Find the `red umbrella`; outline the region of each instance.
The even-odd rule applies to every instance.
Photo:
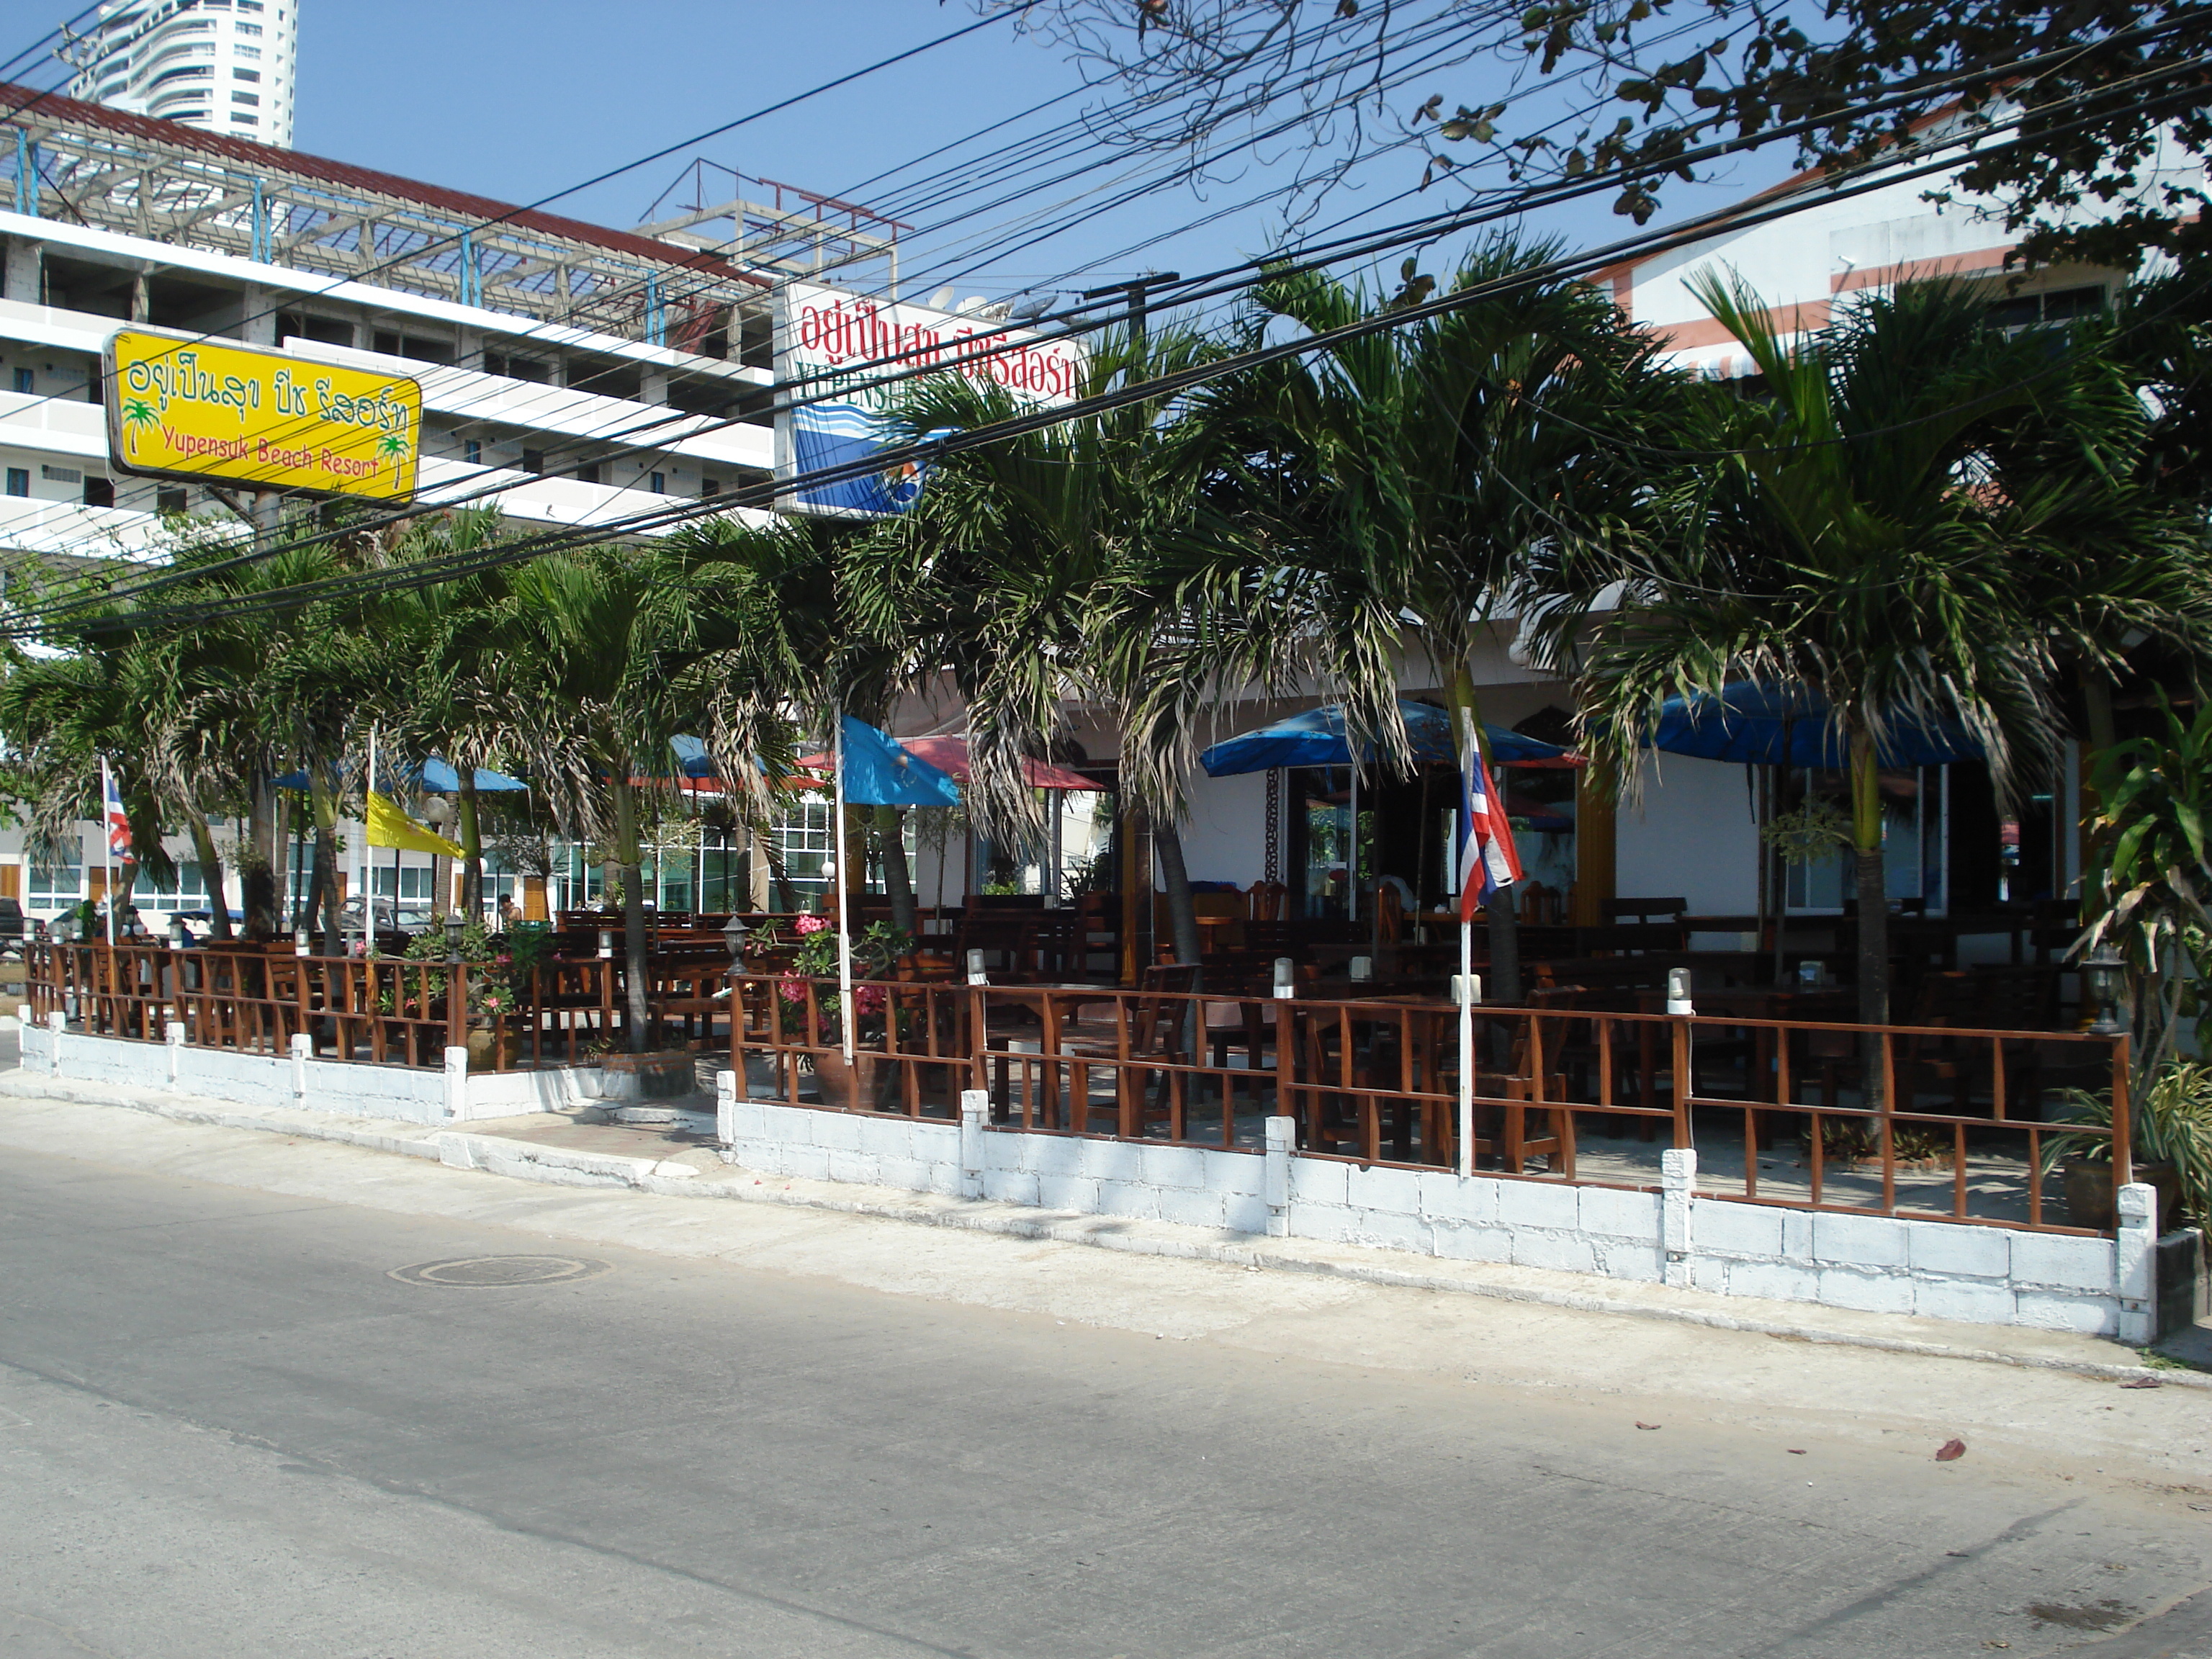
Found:
[[[964,785],[969,781],[970,768],[968,738],[957,736],[933,736],[896,739],[902,748]],[[1099,791],[1104,787],[1095,780],[1046,761],[1030,759],[1024,763],[1026,780],[1032,787],[1059,791]],[[798,764],[814,769],[828,769],[834,763],[827,753],[805,757]]]

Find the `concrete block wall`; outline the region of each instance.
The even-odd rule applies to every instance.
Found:
[[[1055,1210],[1168,1221],[1231,1231],[1394,1249],[1436,1258],[1551,1269],[1750,1297],[1965,1322],[2072,1330],[2147,1342],[2156,1292],[2148,1217],[2123,1206],[2119,1240],[1778,1207],[1698,1195],[1694,1152],[1666,1152],[1661,1191],[1642,1191],[1381,1166],[1296,1154],[1287,1120],[1271,1123],[1267,1152],[1244,1152],[1041,1133],[985,1125],[981,1096],[967,1097],[963,1123],[867,1117],[739,1098],[723,1074],[720,1133],[729,1161],[764,1171],[972,1197]]]
[[[246,1106],[311,1109],[438,1126],[553,1110],[584,1100],[578,1077],[566,1069],[526,1073],[468,1073],[464,1049],[448,1050],[448,1066],[439,1071],[313,1059],[301,1037],[290,1056],[271,1056],[193,1047],[181,1042],[181,1027],[172,1027],[172,1041],[160,1044],[84,1035],[34,1022],[25,1009],[21,1021],[21,1066],[26,1072],[82,1081],[160,1088]]]

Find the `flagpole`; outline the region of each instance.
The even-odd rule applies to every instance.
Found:
[[[101,758],[101,793],[100,813],[105,855],[107,944],[112,949],[117,938],[114,868],[113,825],[110,817],[110,802],[116,799],[107,759],[104,755]]]
[[[848,887],[843,722],[842,707],[833,707],[833,820],[831,837],[839,947],[839,996],[842,1049],[848,1066],[854,1059],[854,1004],[848,898]]]
[[[377,726],[373,722],[368,748],[366,791],[363,802],[362,837],[360,864],[361,896],[363,906],[364,939],[363,957],[374,957],[377,954],[374,924],[373,858],[368,832],[370,803],[377,788]],[[397,907],[397,885],[395,882],[395,915]]]
[[[1457,1104],[1457,1174],[1463,1178],[1472,1176],[1474,1166],[1474,1026],[1473,1014],[1474,983],[1472,970],[1472,923],[1463,915],[1460,924],[1459,1081]]]

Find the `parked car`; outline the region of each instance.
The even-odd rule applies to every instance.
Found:
[[[27,920],[19,901],[13,897],[0,896],[0,957],[21,957],[24,953],[27,933]]]

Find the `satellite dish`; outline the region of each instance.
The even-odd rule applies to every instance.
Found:
[[[1012,307],[1010,315],[1014,319],[1025,321],[1033,320],[1053,309],[1057,295],[1054,294],[1043,294],[1022,299]]]
[[[931,308],[944,310],[950,308],[955,295],[954,288],[949,285],[939,289],[933,294],[927,302]]]

